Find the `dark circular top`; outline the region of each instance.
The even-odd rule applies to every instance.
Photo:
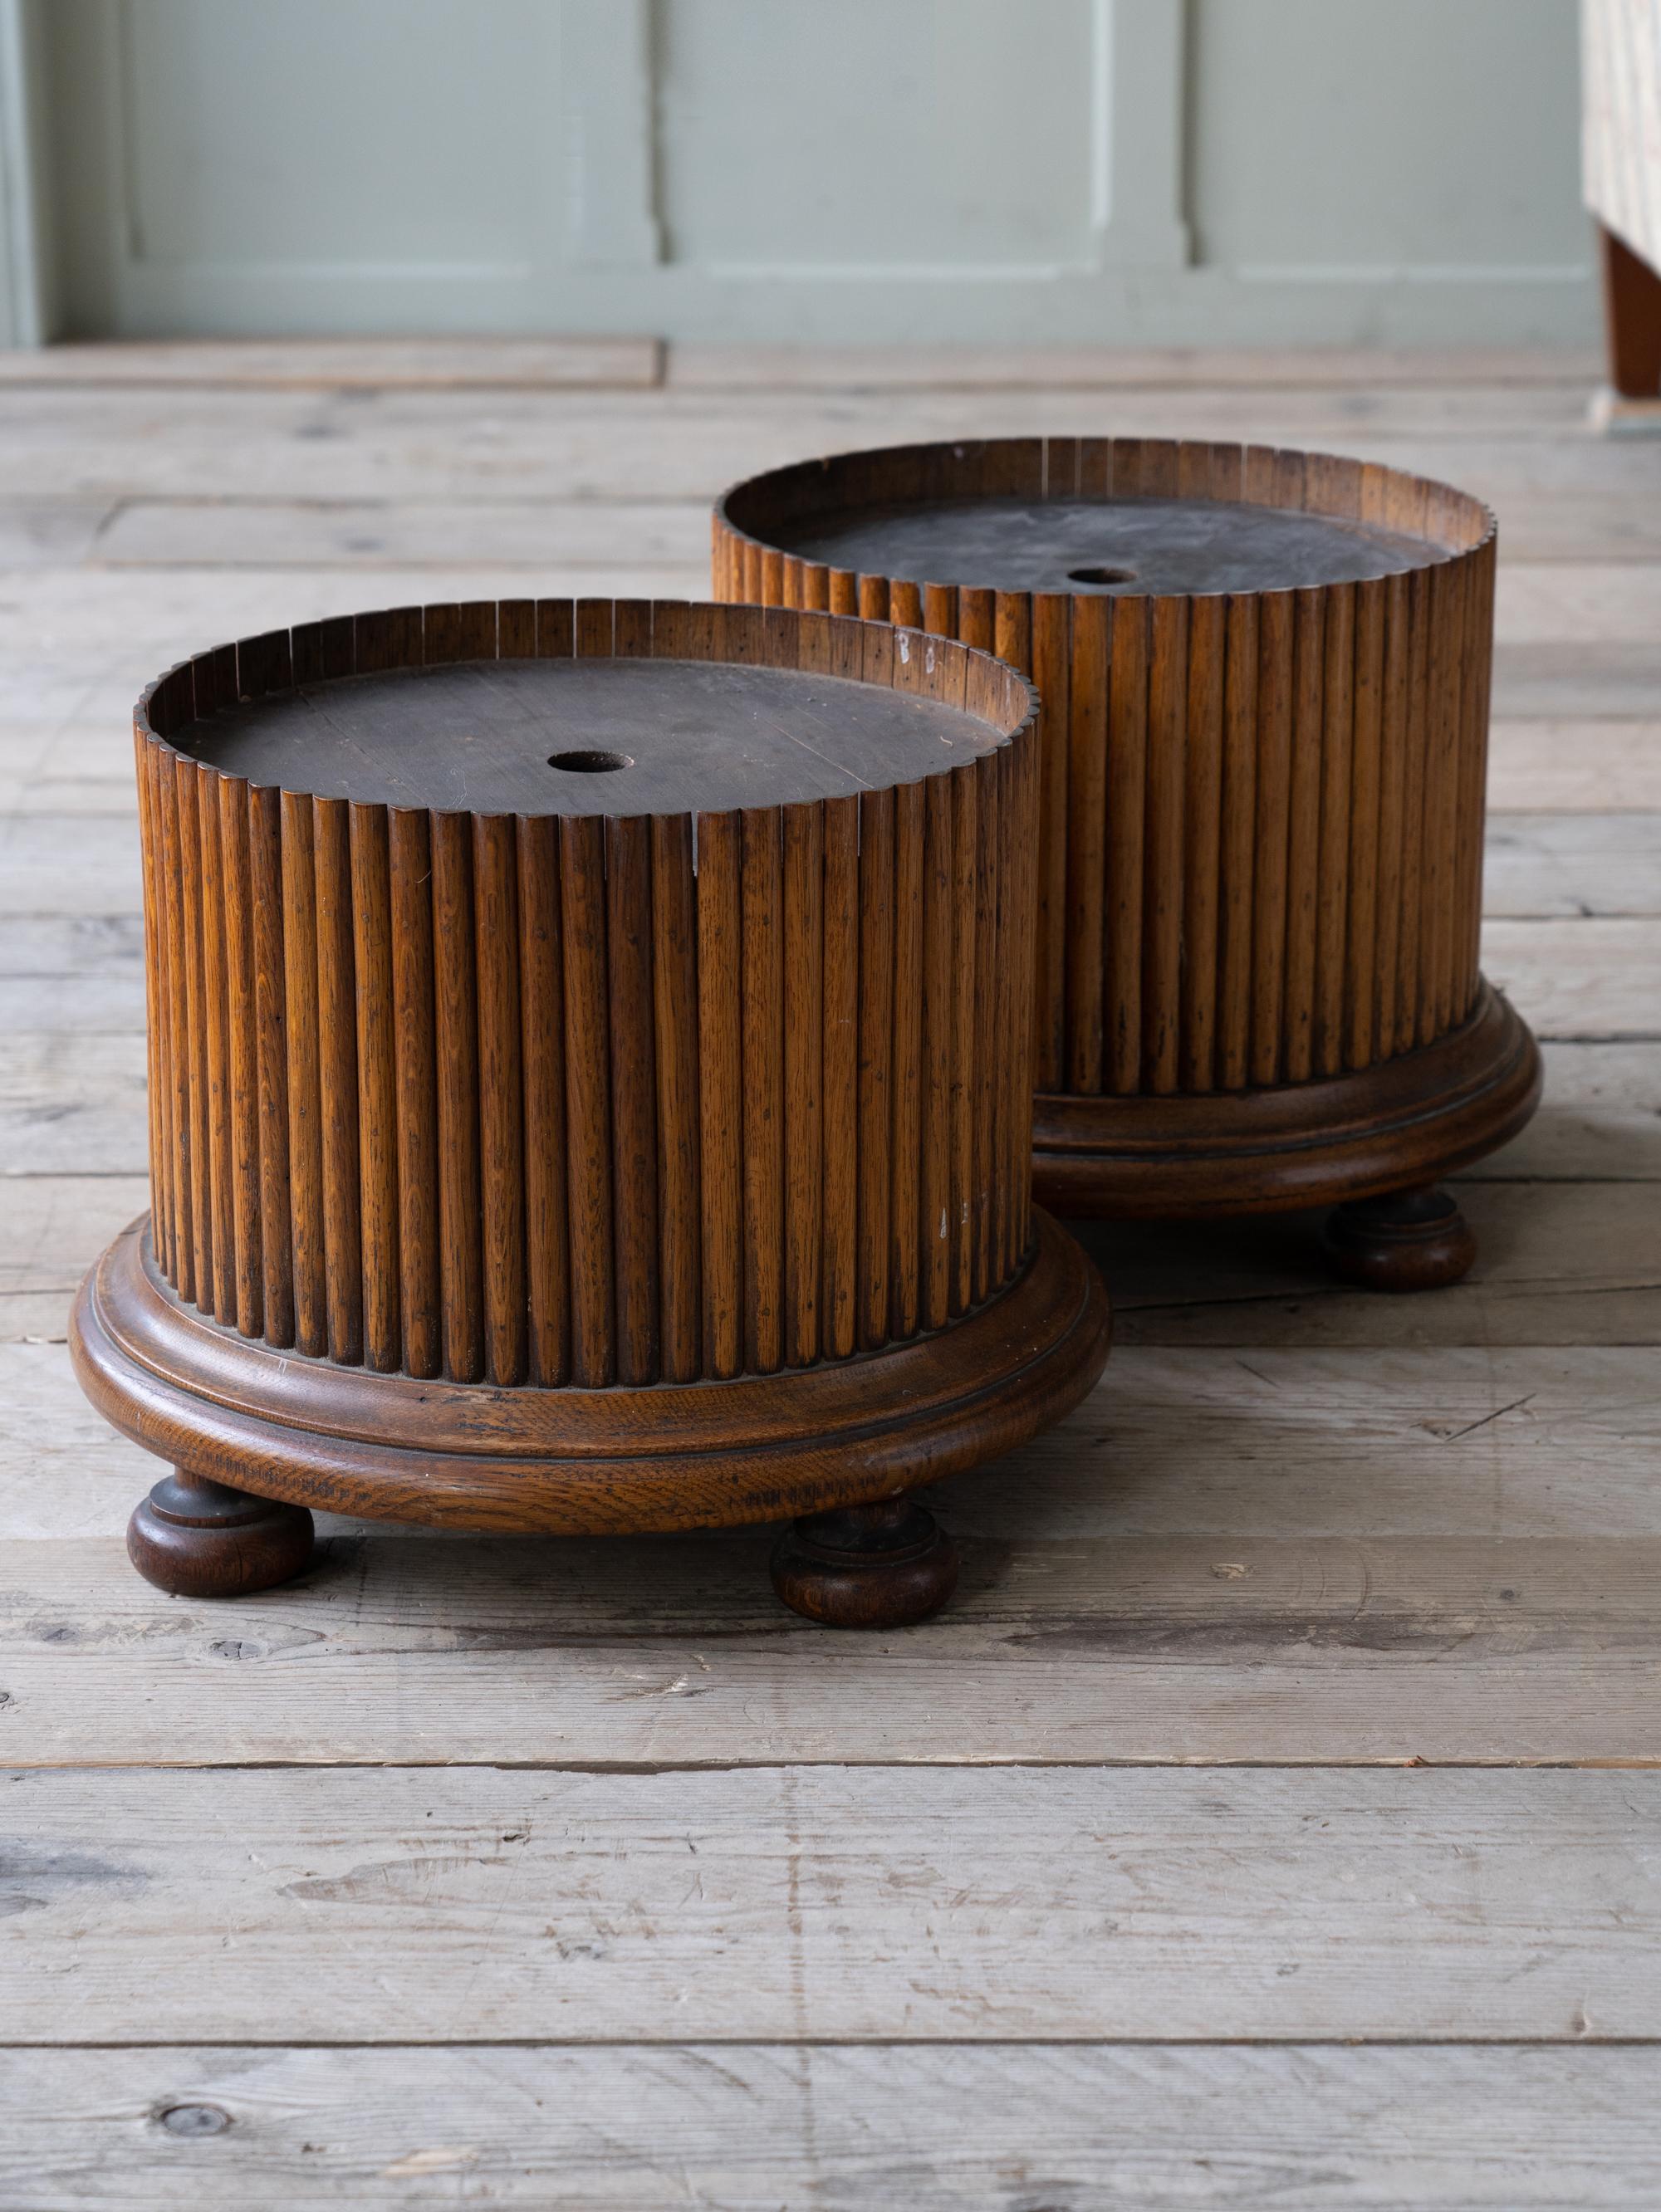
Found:
[[[1260,505],[1172,498],[1031,499],[991,497],[874,505],[770,526],[765,535],[786,551],[836,568],[908,580],[1007,591],[1145,594],[1256,592],[1365,580],[1447,558],[1443,546],[1355,520]]]
[[[747,664],[600,657],[465,663],[325,682],[238,703],[183,730],[175,742],[198,759],[256,783],[353,800],[468,812],[614,816],[726,810],[843,796],[913,781],[996,749],[1000,731],[964,710],[878,684]]]

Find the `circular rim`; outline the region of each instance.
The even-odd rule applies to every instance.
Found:
[[[722,603],[618,599],[487,601],[368,611],[261,634],[208,649],[173,665],[143,688],[133,710],[136,737],[231,789],[271,791],[290,799],[317,796],[307,788],[220,765],[192,751],[189,733],[223,708],[362,678],[413,674],[498,660],[669,660],[766,667],[844,679],[954,706],[995,733],[981,758],[1021,744],[1037,722],[1037,690],[1025,674],[989,650],[926,630],[803,607],[727,605]],[[515,814],[380,799],[361,802],[399,811],[514,820]],[[695,815],[710,810],[678,805],[599,811],[610,818]],[[946,764],[897,778],[891,789],[926,783],[951,769]],[[571,818],[552,804],[532,818]],[[592,764],[598,755],[577,746]]]
[[[1067,435],[930,441],[852,450],[758,472],[728,487],[714,505],[717,577],[726,541],[741,565],[753,561],[760,589],[724,594],[788,605],[825,605],[869,615],[864,585],[879,586],[885,599],[897,585],[909,595],[992,594],[995,586],[941,582],[920,574],[844,570],[793,551],[768,532],[785,516],[824,514],[894,500],[897,478],[919,503],[993,496],[1206,499],[1307,512],[1341,520],[1388,523],[1392,507],[1404,507],[1415,518],[1402,534],[1424,537],[1426,557],[1383,573],[1404,574],[1481,552],[1496,537],[1496,519],[1487,504],[1444,482],[1384,464],[1307,450],[1192,439]],[[1124,597],[1187,599],[1242,594],[1131,592]],[[767,589],[766,563],[780,563],[779,591]],[[1028,596],[1067,597],[1067,592],[1022,586]],[[1294,588],[1268,584],[1253,587],[1252,597]]]
[[[1473,1016],[1436,1042],[1336,1079],[1243,1092],[1091,1097],[1040,1095],[1035,1102],[1034,1193],[1062,1215],[1129,1218],[1271,1212],[1341,1202],[1432,1182],[1492,1152],[1519,1132],[1533,1114],[1542,1091],[1541,1054],[1530,1030],[1505,999],[1484,983]]]
[[[594,1534],[734,1525],[879,1500],[1010,1450],[1076,1404],[1098,1376],[1109,1349],[1110,1306],[1100,1278],[1071,1237],[1040,1212],[1027,1265],[1007,1290],[941,1333],[850,1360],[731,1381],[596,1390],[429,1383],[277,1351],[185,1309],[148,1264],[147,1216],[120,1233],[81,1285],[69,1334],[77,1378],[95,1407],[125,1435],[170,1462],[265,1498],[372,1518],[501,1533]]]

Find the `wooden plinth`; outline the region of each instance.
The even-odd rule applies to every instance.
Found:
[[[1031,687],[994,659],[960,645],[820,614],[585,600],[397,610],[245,641],[179,667],[144,695],[136,722],[145,890],[153,1208],[99,1262],[77,1301],[71,1340],[82,1383],[109,1419],[198,1486],[155,1496],[133,1543],[141,1566],[216,1543],[253,1574],[234,1501],[202,1504],[204,1482],[301,1506],[467,1528],[577,1532],[715,1525],[871,1504],[1017,1443],[1087,1389],[1106,1354],[1106,1301],[1080,1255],[1031,1206],[1029,1061],[1016,980],[1031,963],[1037,750]]]
[[[948,1328],[865,1355],[718,1382],[607,1389],[459,1386],[299,1358],[208,1321],[164,1284],[144,1219],[122,1232],[78,1294],[71,1335],[78,1377],[97,1408],[137,1443],[199,1476],[295,1505],[459,1530],[575,1534],[740,1525],[888,1498],[1012,1449],[1074,1405],[1099,1374],[1108,1344],[1106,1295],[1074,1241],[1037,1212],[1032,1251],[1008,1290]]]
[[[1537,1057],[1518,1018],[1492,1003],[1477,968],[1494,546],[1492,516],[1462,493],[1380,466],[1317,455],[1188,441],[1097,438],[997,441],[856,453],[775,471],[729,492],[715,514],[714,581],[718,598],[861,612],[992,649],[1034,678],[1042,695],[1039,891],[1035,951],[1037,1196],[1059,1208],[1110,1213],[1252,1211],[1413,1187],[1492,1148],[1521,1127],[1537,1097]]]

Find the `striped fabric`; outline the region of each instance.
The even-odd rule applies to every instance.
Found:
[[[1653,267],[1661,268],[1661,0],[1582,0],[1584,197],[1592,213]]]

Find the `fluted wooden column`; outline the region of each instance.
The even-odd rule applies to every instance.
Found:
[[[712,575],[719,599],[854,611],[994,649],[1035,680],[1041,695],[1033,992],[1038,1195],[1050,1202],[1147,1212],[1295,1204],[1418,1180],[1503,1139],[1531,1110],[1538,1065],[1521,1023],[1482,984],[1478,953],[1495,542],[1493,516],[1466,494],[1380,465],[1260,447],[1150,438],[1055,437],[897,447],[794,465],[734,487],[715,511]],[[1225,520],[1236,537],[1225,584],[1185,591],[1138,586],[1135,571],[1070,565],[1058,548],[1092,532],[1091,507],[1155,532],[1159,508]],[[1326,532],[1334,581],[1277,580],[1274,538],[1249,520],[1265,510]],[[1037,558],[1066,588],[1003,589],[968,580]],[[857,568],[818,556],[840,540],[862,556]],[[1418,1076],[1371,1079],[1436,1048]],[[1344,578],[1345,533],[1372,554]],[[1414,1113],[1453,1119],[1409,1142]],[[1258,1102],[1301,1094],[1267,1127]]]
[[[184,664],[147,693],[137,724],[150,981],[155,1266],[179,1297],[242,1335],[349,1366],[472,1383],[632,1387],[779,1372],[886,1347],[944,1327],[1006,1287],[1031,1250],[1029,1049],[1015,978],[1031,962],[1038,762],[1029,687],[997,663],[960,645],[831,617],[633,602],[515,602],[378,613],[248,641]],[[806,670],[947,702],[985,720],[1001,741],[942,774],[852,797],[636,817],[471,814],[273,791],[190,755],[218,708],[317,680],[494,654],[630,655]]]

